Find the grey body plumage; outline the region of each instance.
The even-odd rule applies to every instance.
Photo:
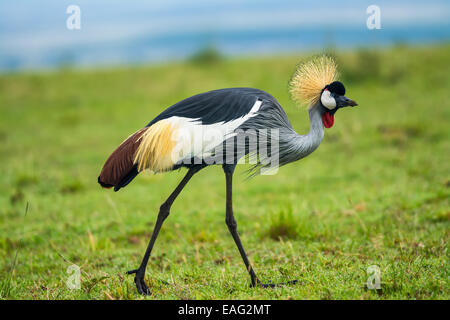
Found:
[[[310,128],[308,133],[304,135],[300,135],[293,130],[279,142],[286,146],[279,148],[284,150],[282,154],[280,151],[280,163],[285,164],[299,160],[307,156],[317,149],[324,137],[324,126],[322,122],[322,110],[319,105],[316,107],[312,107],[309,111]]]
[[[277,157],[280,166],[299,160],[307,156],[317,149],[324,137],[324,127],[322,120],[323,107],[318,102],[316,106],[309,109],[309,117],[310,127],[308,133],[302,135],[297,133],[293,128],[286,114],[280,105],[275,101],[267,101],[263,103],[257,116],[245,122],[237,131],[244,130],[240,133],[248,136],[254,134],[258,135],[258,139],[263,139],[267,142],[274,138],[270,136],[275,128],[279,133],[275,136],[277,147],[277,154],[270,154],[270,157]],[[252,157],[252,159],[257,159],[257,163],[250,171],[252,176],[256,175],[261,167],[266,167],[270,165],[270,159],[267,158],[266,153],[259,153],[256,151],[248,150]],[[238,151],[246,148],[248,149],[248,143],[244,146],[238,142],[243,140],[235,137]],[[263,136],[267,133],[268,136]]]

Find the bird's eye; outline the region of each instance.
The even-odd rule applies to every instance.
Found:
[[[332,110],[333,109],[336,107],[336,101],[329,90],[325,89],[322,94],[321,97],[321,101],[322,105],[328,109]]]

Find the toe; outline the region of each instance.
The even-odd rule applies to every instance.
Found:
[[[144,295],[150,294],[150,291],[147,286],[145,282],[144,278],[135,278],[135,282],[136,286],[137,289],[139,294]]]

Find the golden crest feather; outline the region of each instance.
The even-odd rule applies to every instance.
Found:
[[[176,132],[177,128],[173,127],[169,121],[165,120],[160,120],[148,128],[144,134],[138,138],[137,142],[140,142],[139,146],[134,156],[134,164],[137,164],[137,168],[139,172],[148,169],[154,172],[162,172],[171,169],[173,165],[172,156],[172,152],[177,142],[173,138]]]
[[[325,86],[337,80],[338,75],[337,70],[337,66],[333,58],[323,55],[299,64],[289,83],[289,89],[293,100],[303,105],[309,105],[311,108],[320,98],[321,92]]]

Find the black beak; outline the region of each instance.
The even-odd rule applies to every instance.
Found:
[[[337,106],[340,107],[352,106],[356,106],[358,105],[356,101],[350,99],[344,96],[339,96],[336,98]]]

